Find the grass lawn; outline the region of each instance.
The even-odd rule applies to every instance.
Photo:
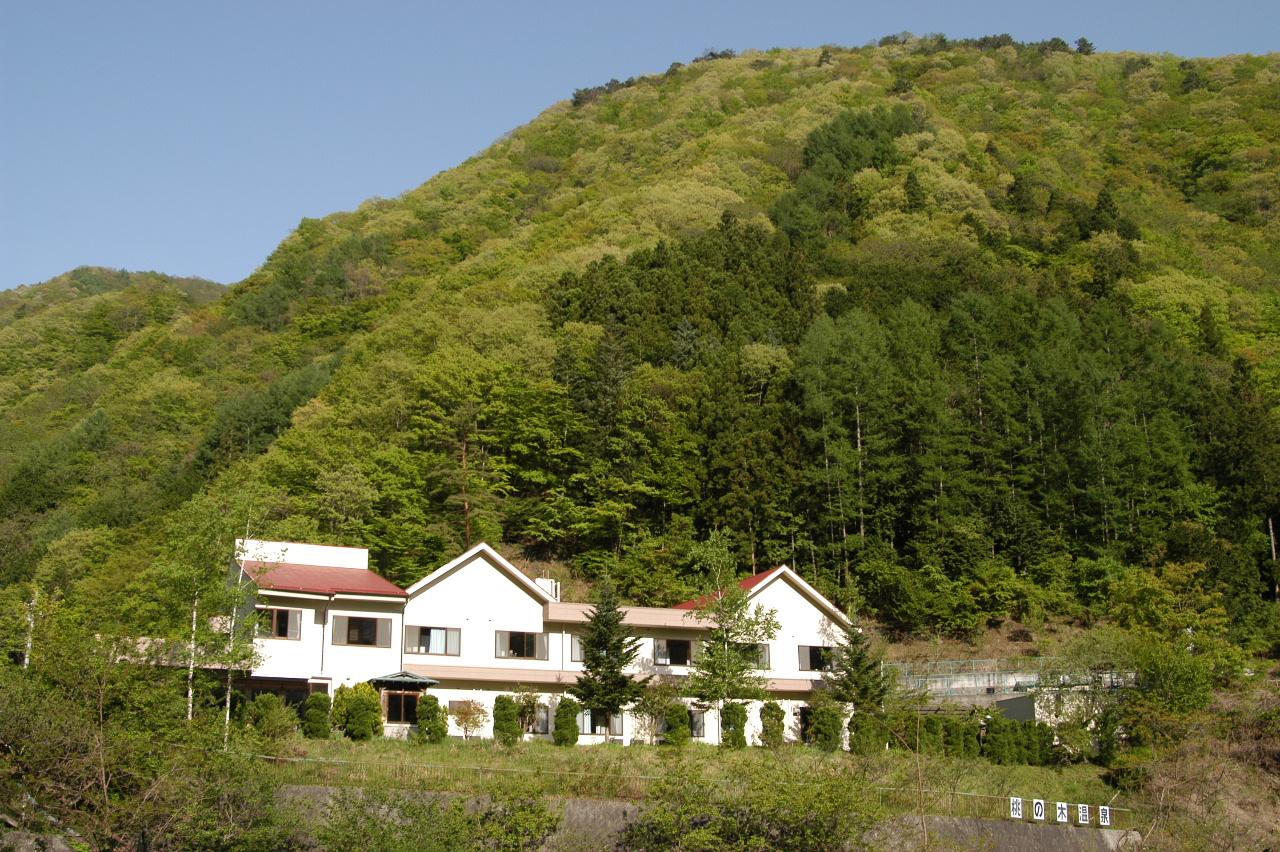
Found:
[[[843,779],[867,787],[868,795],[888,814],[914,811],[999,818],[1007,817],[1009,795],[1075,803],[1125,805],[1101,779],[1100,768],[1086,764],[1055,768],[996,765],[982,759],[966,760],[893,751],[872,757],[826,752],[794,744],[774,751],[758,748],[732,751],[695,743],[687,747],[598,745],[563,748],[539,740],[505,748],[489,740],[453,741],[435,745],[383,739],[360,743],[339,739],[323,741],[290,739],[274,769],[282,783],[340,786],[385,786],[424,790],[479,793],[501,784],[539,795],[599,798],[645,799],[661,785],[677,782],[729,789],[746,784],[822,785]],[[1132,821],[1130,814],[1117,813],[1116,824],[1122,828]]]

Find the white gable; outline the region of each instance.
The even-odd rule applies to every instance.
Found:
[[[488,544],[482,542],[412,585],[406,590],[411,600],[419,594],[438,585],[447,578],[479,560],[513,585],[535,599],[541,605],[554,601],[551,594],[525,575]],[[475,585],[481,577],[493,572],[471,570],[466,572],[469,586]],[[483,586],[492,591],[496,592],[491,583],[484,581]],[[475,603],[483,602],[482,598]]]
[[[837,628],[843,628],[851,623],[844,613],[789,567],[784,565],[777,569],[766,579],[749,590],[748,596],[751,601],[779,610],[780,620],[785,618],[784,612],[800,617],[806,608],[812,611],[808,616],[818,615]]]

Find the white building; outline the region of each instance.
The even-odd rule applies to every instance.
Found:
[[[529,578],[487,544],[480,544],[403,590],[369,570],[366,549],[248,540],[237,542],[242,578],[256,584],[264,628],[257,644],[261,662],[244,685],[249,692],[273,691],[297,701],[309,692],[369,681],[381,688],[388,735],[403,735],[415,717],[417,696],[425,687],[446,706],[468,700],[479,701],[492,714],[494,697],[521,688],[537,692],[544,707],[533,735],[549,735],[555,705],[583,668],[577,635],[591,613],[591,604],[560,602],[556,581]],[[820,676],[823,657],[849,622],[843,614],[792,570],[783,565],[742,580],[752,604],[775,610],[781,629],[761,652],[761,673],[768,678],[768,692],[791,716],[788,735],[795,738],[806,721],[806,700]],[[625,622],[641,640],[635,673],[683,678],[707,628],[689,602],[672,608],[625,607]],[[627,743],[639,735],[630,713],[614,719],[589,719],[585,713],[579,721],[583,743],[611,738]],[[691,705],[694,737],[713,743],[719,740],[718,718]],[[748,707],[748,742],[756,742],[759,731],[759,701]],[[491,736],[491,725],[479,734]]]

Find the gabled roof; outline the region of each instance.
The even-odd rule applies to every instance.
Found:
[[[366,569],[307,565],[279,562],[265,562],[254,560],[242,560],[239,565],[261,590],[297,592],[329,595],[342,594],[405,597],[406,592],[384,578]]]
[[[371,678],[370,682],[375,686],[389,688],[414,688],[423,689],[437,685],[439,681],[429,677],[402,670],[400,672],[380,677]]]
[[[514,583],[544,605],[553,602],[554,598],[544,589],[525,575],[487,543],[481,542],[409,587],[406,592],[411,597],[439,582],[478,556],[507,576]]]
[[[754,597],[774,582],[780,580],[788,583],[820,610],[831,620],[838,625],[847,626],[851,624],[847,616],[813,587],[785,564],[744,578],[738,582],[739,587],[748,592],[748,598]],[[711,595],[705,595],[696,599],[676,604],[675,609],[695,610],[724,593],[718,592]]]

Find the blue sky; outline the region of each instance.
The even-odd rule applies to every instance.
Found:
[[[1023,40],[1086,35],[1101,50],[1138,50],[1200,56],[1280,50],[1280,19],[1273,2],[1055,2],[732,2],[523,3],[297,2],[15,2],[0,6],[0,288],[36,282],[83,264],[155,270],[234,283],[249,274],[302,218],[352,208],[369,196],[395,196],[471,155],[580,86],[662,70],[712,47],[737,49],[865,43],[890,32],[943,32],[956,38],[1006,31]]]

